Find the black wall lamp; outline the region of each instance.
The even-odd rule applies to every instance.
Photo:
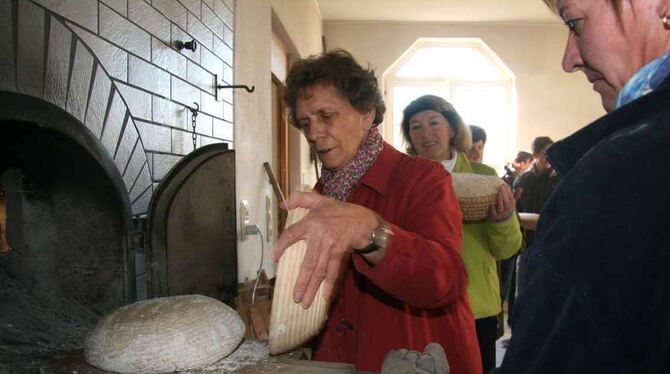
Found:
[[[193,51],[191,52],[195,52],[197,48],[197,43],[195,39],[190,40],[192,41],[184,42],[179,40],[175,41],[175,46],[178,50],[187,49]]]

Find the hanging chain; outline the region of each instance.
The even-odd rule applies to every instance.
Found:
[[[191,108],[189,108],[192,114],[191,127],[192,125],[192,135],[193,149],[195,152],[196,148],[196,142],[197,138],[196,133],[196,126],[197,126],[196,122],[196,118],[198,115],[199,108],[199,104],[195,103],[196,107],[195,109]]]

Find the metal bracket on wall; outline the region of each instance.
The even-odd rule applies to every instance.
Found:
[[[250,87],[246,85],[222,85],[218,84],[218,75],[214,73],[215,85],[215,100],[218,101],[219,99],[218,90],[221,89],[238,89],[242,88],[244,89],[249,93],[251,93],[255,91],[255,86]]]

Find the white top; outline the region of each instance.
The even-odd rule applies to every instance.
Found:
[[[459,154],[452,151],[454,150],[450,150],[452,156],[451,159],[447,160],[443,160],[442,163],[445,168],[448,172],[452,173],[455,167],[457,161],[458,155]]]

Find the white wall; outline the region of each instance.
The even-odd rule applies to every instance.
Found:
[[[419,37],[479,37],[493,49],[516,75],[518,92],[518,129],[517,144],[520,149],[529,149],[533,138],[542,134],[558,139],[563,138],[604,113],[598,97],[580,74],[569,75],[562,71],[560,65],[566,33],[562,26],[467,24],[368,23],[326,23],[322,30],[320,14],[314,0],[245,0],[236,2],[235,49],[235,84],[256,85],[256,92],[235,91],[235,109],[236,187],[238,202],[244,199],[250,201],[250,219],[266,233],[265,210],[265,196],[273,194],[262,169],[262,162],[273,162],[275,141],[272,137],[271,116],[272,112],[270,66],[271,34],[280,30],[279,35],[289,51],[290,59],[311,55],[321,51],[321,35],[325,33],[327,48],[341,47],[351,51],[361,63],[371,62],[380,75]],[[238,269],[240,281],[255,278],[260,258],[260,241],[256,235],[240,243],[238,233]],[[293,179],[292,188],[313,182],[313,168],[309,165],[307,147],[303,139],[296,143],[292,138],[292,145],[298,145],[302,173],[299,180]],[[271,277],[275,273],[269,254],[274,238],[266,239],[264,267]]]
[[[322,29],[321,18],[314,0],[241,0],[236,3],[235,48],[235,84],[255,85],[255,92],[235,91],[235,108],[236,189],[238,204],[242,200],[249,200],[251,222],[257,223],[265,235],[266,231],[265,196],[273,196],[262,166],[265,161],[273,162],[275,141],[272,136],[271,65],[271,41],[273,29],[273,22],[280,22],[293,52],[302,57],[320,52]],[[260,259],[260,240],[258,236],[253,236],[241,243],[238,231],[238,278],[240,282],[255,278]],[[275,238],[266,238],[263,266],[269,276],[274,276],[274,265],[270,258],[270,250]]]
[[[350,51],[361,63],[369,62],[381,76],[419,37],[477,37],[482,39],[507,65],[516,74],[518,95],[517,144],[518,149],[530,150],[530,144],[535,137],[546,135],[558,140],[570,134],[596,118],[604,114],[598,95],[592,91],[591,87],[582,74],[565,74],[560,67],[567,30],[561,25],[463,24],[387,22],[337,22],[324,24],[326,43],[329,49],[340,47]]]
[[[321,52],[321,42],[323,31],[322,20],[316,0],[270,0],[271,7],[275,11],[295,48],[297,54],[304,57]]]
[[[297,59],[320,53],[322,49],[323,24],[316,0],[270,0],[275,14],[273,30],[284,44],[287,50],[289,59],[289,65]],[[312,187],[315,183],[317,178],[313,165],[310,161],[309,147],[302,133],[291,127],[289,137],[291,153],[290,158],[290,189],[287,193]]]

